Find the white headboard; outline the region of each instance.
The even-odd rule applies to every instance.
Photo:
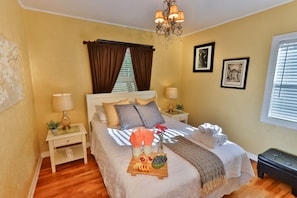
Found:
[[[157,94],[155,90],[151,90],[147,91],[130,92],[120,93],[113,93],[93,94],[87,94],[86,97],[87,106],[88,120],[89,130],[91,129],[90,127],[90,123],[93,118],[94,114],[96,111],[96,105],[100,105],[104,102],[114,102],[128,98],[131,102],[135,102],[135,98],[147,99],[151,98],[155,96],[157,97]]]

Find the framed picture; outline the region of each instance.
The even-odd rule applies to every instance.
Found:
[[[213,70],[213,64],[214,52],[215,42],[211,42],[213,43],[209,43],[201,45],[194,46],[194,57],[193,72],[212,72]]]
[[[221,83],[221,87],[231,88],[244,89],[245,89],[249,62],[249,57],[244,57],[246,58],[228,59],[224,59],[223,62],[222,74]]]

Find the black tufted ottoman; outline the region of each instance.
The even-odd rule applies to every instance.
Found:
[[[265,173],[285,183],[286,183],[292,187],[292,194],[297,197],[297,156],[272,148],[263,153],[258,155],[258,164],[257,162],[258,177],[263,178],[264,174]]]

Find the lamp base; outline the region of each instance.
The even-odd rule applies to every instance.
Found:
[[[169,111],[167,112],[172,113],[173,113],[174,107],[173,103],[171,102],[170,102],[169,107]]]
[[[71,126],[69,125],[64,125],[66,126],[62,126],[62,130],[67,130],[71,129]]]
[[[62,128],[63,130],[67,130],[71,128],[70,123],[71,125],[71,121],[69,117],[68,116],[66,111],[63,111],[63,116],[61,122]]]

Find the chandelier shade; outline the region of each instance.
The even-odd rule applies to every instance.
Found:
[[[178,9],[177,5],[173,5],[171,6],[170,7],[170,12],[168,17],[171,19],[177,18],[178,16]]]
[[[164,22],[164,18],[163,14],[161,10],[157,10],[155,16],[155,23],[163,23]]]
[[[184,22],[184,12],[183,11],[179,11],[178,13],[178,17],[176,18],[176,22],[179,23]]]
[[[182,21],[183,23],[185,18],[184,16],[184,12],[178,10],[178,7],[175,0],[164,0],[163,3],[163,11],[159,10],[155,11],[155,15],[156,31],[157,35],[163,35],[166,37],[173,35],[179,36],[181,35],[183,31],[183,27],[181,25]]]

